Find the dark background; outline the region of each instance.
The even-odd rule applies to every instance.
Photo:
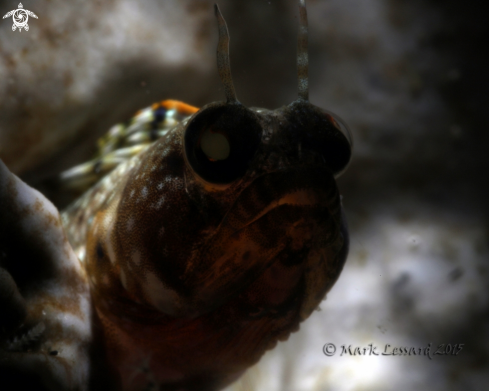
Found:
[[[489,379],[489,294],[488,160],[488,24],[482,1],[309,0],[310,64],[310,102],[339,114],[350,125],[355,143],[351,166],[338,181],[350,224],[351,254],[342,276],[321,307],[292,339],[267,355],[259,367],[252,370],[236,389],[277,390],[460,390],[482,390]],[[90,157],[97,138],[115,123],[128,119],[136,110],[161,99],[176,98],[197,106],[225,98],[215,67],[216,28],[211,1],[40,1],[22,3],[40,19],[29,18],[30,31],[11,31],[11,17],[0,22],[0,156],[11,170],[36,187],[46,177]],[[291,0],[219,1],[230,31],[232,69],[238,97],[244,105],[273,108],[288,104],[296,98],[296,58],[297,4]],[[458,356],[374,357],[337,357],[326,357],[321,350],[326,342],[364,346],[371,343],[383,350],[385,345],[425,347],[432,343],[434,353],[439,344],[465,344]],[[0,15],[18,6],[13,1],[0,1]]]

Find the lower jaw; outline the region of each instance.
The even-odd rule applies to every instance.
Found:
[[[292,311],[281,319],[263,318],[251,320],[237,315],[231,324],[227,323],[232,315],[234,303],[229,303],[218,311],[212,312],[192,320],[183,320],[177,319],[153,325],[129,324],[116,319],[111,319],[103,314],[99,314],[105,329],[110,331],[106,335],[106,346],[111,364],[119,372],[124,390],[142,390],[150,383],[164,385],[164,389],[213,390],[223,387],[239,378],[249,367],[257,362],[266,350],[272,349],[278,339],[286,339],[290,329],[289,324],[298,324],[297,311]]]

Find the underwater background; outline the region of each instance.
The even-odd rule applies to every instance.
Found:
[[[310,102],[340,115],[350,127],[354,140],[353,159],[347,171],[338,180],[350,226],[351,250],[344,272],[319,308],[287,342],[281,343],[229,390],[307,391],[320,390],[484,390],[489,378],[489,243],[488,74],[489,59],[486,52],[489,28],[478,1],[308,0]],[[114,124],[129,119],[135,111],[163,99],[178,99],[197,106],[225,98],[217,73],[215,54],[217,31],[211,0],[128,1],[36,1],[23,3],[40,18],[29,20],[30,31],[11,31],[12,19],[0,20],[0,156],[11,170],[36,188],[51,175],[87,159],[95,151],[96,140]],[[220,0],[219,5],[228,25],[231,38],[231,65],[238,98],[246,106],[274,108],[288,104],[297,98],[296,59],[297,5],[294,0]],[[395,347],[415,348],[419,355],[354,354],[354,347],[367,348],[369,344],[392,354]],[[66,201],[61,194],[41,189],[60,206]],[[0,1],[0,14],[17,7],[13,1]],[[335,354],[327,357],[322,348],[330,343],[336,346]],[[353,353],[342,351],[342,346],[351,346]]]

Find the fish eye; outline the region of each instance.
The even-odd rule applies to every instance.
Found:
[[[202,108],[189,122],[185,130],[184,140],[186,160],[194,172],[205,181],[216,184],[228,184],[242,177],[248,168],[251,161],[255,154],[261,139],[262,130],[255,113],[238,103],[215,103]]]
[[[350,161],[352,153],[353,141],[349,129],[343,120],[338,116],[328,111],[313,105],[306,101],[302,100],[297,100],[289,105],[285,111],[285,115],[287,118],[292,131],[300,141],[303,148],[313,151],[321,155],[325,163],[331,170],[333,174],[337,177],[345,171]]]

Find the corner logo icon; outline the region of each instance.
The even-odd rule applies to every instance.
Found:
[[[20,33],[23,27],[27,31],[29,30],[28,21],[29,16],[37,19],[38,17],[33,12],[24,9],[22,3],[19,2],[18,9],[10,11],[2,17],[3,19],[12,16],[13,20],[12,30],[14,31],[18,28]]]

